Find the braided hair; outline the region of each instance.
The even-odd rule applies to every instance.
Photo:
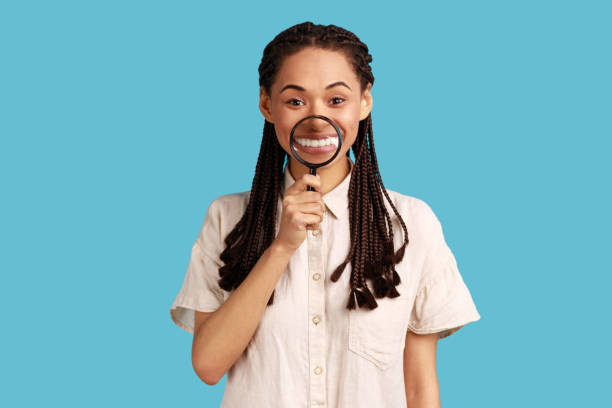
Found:
[[[356,305],[373,309],[379,306],[374,298],[394,298],[401,295],[395,288],[401,281],[394,265],[402,260],[409,240],[406,226],[384,187],[379,171],[373,141],[372,120],[371,115],[360,121],[356,140],[351,147],[356,158],[353,168],[348,191],[350,226],[350,249],[344,261],[336,267],[330,278],[334,283],[339,279],[349,261],[352,266],[349,298],[346,309],[355,309]],[[263,136],[248,204],[243,216],[225,239],[226,247],[219,257],[225,263],[219,270],[219,286],[229,292],[239,286],[264,252],[272,243],[276,235],[274,220],[277,216],[277,204],[283,184],[283,168],[287,154],[278,141],[273,124],[265,120]],[[259,69],[259,83],[269,94],[276,75],[284,59],[307,47],[314,47],[341,52],[345,55],[360,79],[362,93],[368,83],[373,84],[374,78],[369,64],[372,59],[367,46],[353,33],[335,25],[317,25],[310,22],[305,22],[291,27],[280,33],[265,47]],[[405,243],[394,253],[392,221],[383,203],[383,194],[388,201],[402,226]],[[374,294],[370,291],[365,279],[372,280]],[[274,294],[273,290],[267,305],[273,304]]]

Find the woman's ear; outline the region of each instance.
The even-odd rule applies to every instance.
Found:
[[[259,108],[261,112],[265,118],[268,122],[273,123],[272,119],[271,100],[269,96],[262,85],[260,88],[260,95]]]
[[[372,101],[371,88],[372,84],[368,82],[366,88],[363,92],[361,96],[361,104],[360,117],[360,121],[368,117],[372,109],[373,99]]]

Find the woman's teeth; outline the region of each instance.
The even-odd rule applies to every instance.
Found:
[[[304,139],[296,138],[296,139],[301,145],[309,147],[321,147],[332,144],[336,146],[338,145],[338,137],[328,137],[330,138],[322,139]]]

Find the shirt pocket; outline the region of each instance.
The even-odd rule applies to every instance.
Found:
[[[349,311],[348,316],[349,321],[348,346],[349,350],[372,363],[382,370],[387,369],[397,361],[402,355],[401,351],[404,344],[407,327],[406,301],[401,296],[396,298],[386,298],[376,299],[378,307],[374,309],[358,308]]]

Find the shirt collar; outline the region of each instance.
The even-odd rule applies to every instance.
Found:
[[[333,189],[329,191],[322,196],[322,199],[329,211],[337,218],[342,217],[348,213],[348,192],[354,164],[351,158],[347,156],[350,168],[348,175]],[[287,167],[289,162],[287,161],[284,168],[284,188],[282,193],[284,197],[284,191],[292,185],[295,181]]]

